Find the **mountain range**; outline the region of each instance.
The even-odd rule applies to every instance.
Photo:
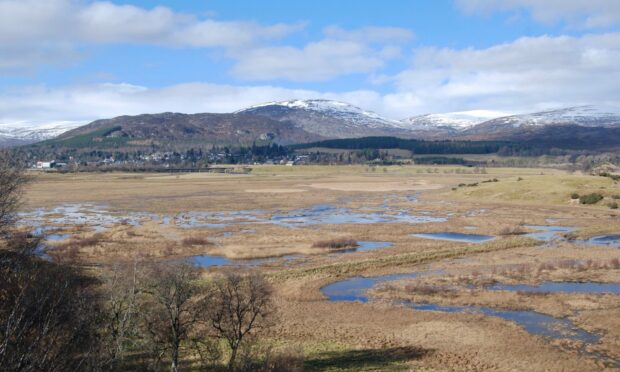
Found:
[[[100,120],[81,126],[77,123],[63,122],[32,128],[24,126],[0,126],[0,145],[16,145],[46,140],[58,144],[97,143],[102,146],[109,144],[129,146],[138,144],[174,142],[224,144],[250,144],[257,141],[275,142],[282,144],[301,143],[333,138],[347,138],[373,136],[390,136],[406,138],[438,139],[508,140],[536,139],[549,133],[560,133],[569,140],[571,131],[582,136],[591,137],[590,133],[613,133],[620,128],[620,109],[591,106],[578,106],[518,115],[503,115],[497,112],[480,110],[448,113],[419,115],[400,120],[387,119],[375,113],[343,102],[316,99],[312,100],[295,100],[265,103],[227,114],[192,114],[168,113],[125,116]],[[565,134],[559,128],[570,131]]]

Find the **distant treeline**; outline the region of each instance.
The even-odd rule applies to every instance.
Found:
[[[467,165],[472,166],[478,164],[477,162],[469,161],[462,158],[453,157],[437,156],[429,156],[427,157],[423,157],[415,158],[415,164],[423,165]]]
[[[408,150],[415,154],[486,154],[497,153],[502,148],[514,146],[515,145],[507,142],[489,141],[431,141],[411,139],[405,139],[394,137],[365,137],[361,138],[339,139],[321,141],[312,143],[296,145],[291,147],[298,149],[318,147],[325,148],[354,150],[375,149],[401,149]]]

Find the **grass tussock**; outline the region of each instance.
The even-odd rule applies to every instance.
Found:
[[[450,288],[443,286],[437,286],[426,284],[406,284],[405,287],[405,291],[409,293],[414,294],[425,296],[433,296],[438,295],[450,297],[456,295],[456,291],[452,288]]]
[[[185,247],[200,246],[208,245],[212,245],[214,244],[207,239],[208,238],[200,237],[187,237],[182,240],[181,244]]]
[[[312,246],[312,248],[320,248],[335,249],[352,248],[358,246],[358,244],[356,240],[344,238],[334,239],[322,240],[315,242]]]
[[[499,235],[503,236],[522,235],[526,233],[522,226],[507,226],[503,228],[499,231]]]

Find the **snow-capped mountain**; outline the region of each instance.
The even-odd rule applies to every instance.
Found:
[[[498,117],[505,116],[503,113],[494,111],[480,110],[473,110],[469,111],[454,112],[444,113],[419,115],[400,120],[408,129],[424,131],[441,130],[449,132],[458,132],[467,129],[484,122]]]
[[[83,122],[63,121],[58,122],[54,122],[37,125],[29,125],[25,123],[20,123],[0,124],[0,141],[9,144],[23,144],[32,143],[52,138],[84,124]]]
[[[267,110],[272,110],[280,107],[285,109],[298,110],[302,110],[322,114],[328,116],[335,116],[361,126],[382,127],[389,127],[400,126],[398,121],[386,119],[371,111],[364,110],[353,105],[343,102],[331,100],[317,99],[309,100],[296,100],[276,102],[270,102],[252,106],[246,109],[240,110],[234,113],[262,113]]]
[[[398,135],[410,137],[412,134],[404,123],[394,120],[387,119],[373,112],[365,110],[347,103],[332,100],[315,99],[311,100],[296,100],[265,103],[234,112],[237,114],[265,116],[280,121],[290,121],[306,131],[330,138],[339,138],[381,135]]]
[[[583,127],[600,127],[609,128],[620,127],[620,108],[605,107],[601,107],[590,105],[584,106],[577,106],[526,114],[506,116],[487,121],[471,128],[467,132],[473,134],[479,134],[519,130],[526,130],[543,127],[562,125],[573,125]]]
[[[122,116],[111,120],[122,127],[126,136],[141,138],[147,135],[164,140],[179,139],[209,129],[211,134],[218,133],[218,140],[236,142],[240,141],[251,142],[264,136],[278,138],[279,143],[294,143],[320,139],[374,136],[389,136],[440,140],[447,139],[483,139],[516,140],[562,134],[569,137],[574,134],[590,140],[602,134],[620,130],[620,108],[592,106],[577,106],[526,114],[510,115],[495,111],[477,110],[420,115],[398,121],[385,118],[378,114],[343,102],[320,99],[294,100],[264,103],[228,114],[165,114],[139,115],[134,117]],[[22,122],[0,124],[0,146],[21,145],[79,132],[66,132],[80,126],[81,122],[65,121],[34,125]],[[106,122],[101,120],[92,123],[83,130]]]

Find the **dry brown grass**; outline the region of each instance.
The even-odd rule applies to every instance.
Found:
[[[285,266],[280,263],[256,268],[273,279],[282,318],[275,330],[281,342],[337,342],[349,345],[367,345],[381,353],[398,346],[421,345],[437,351],[421,360],[413,368],[441,370],[525,370],[537,366],[541,370],[593,370],[585,358],[565,352],[509,323],[477,315],[451,314],[405,310],[383,303],[366,304],[322,302],[320,286],[344,277],[377,275],[438,269],[449,273],[442,282],[423,282],[411,284],[405,294],[419,300],[458,304],[477,304],[493,307],[528,307],[559,316],[572,316],[575,307],[592,308],[587,329],[606,329],[607,345],[617,345],[617,310],[602,306],[613,301],[605,296],[547,296],[525,293],[485,294],[484,285],[496,281],[511,283],[572,280],[617,282],[620,260],[616,250],[599,248],[585,249],[562,243],[561,249],[543,249],[533,246],[540,243],[516,236],[522,233],[521,225],[544,225],[547,218],[559,218],[559,224],[580,227],[579,235],[609,233],[617,230],[618,213],[604,208],[569,205],[567,197],[575,190],[599,191],[600,186],[617,193],[604,179],[559,174],[560,185],[555,185],[558,174],[548,170],[512,169],[488,168],[489,175],[448,172],[424,172],[425,167],[390,167],[388,172],[368,173],[361,167],[261,167],[248,176],[195,174],[179,175],[151,174],[138,175],[107,174],[43,175],[28,188],[26,209],[74,202],[107,204],[114,213],[149,211],[168,216],[189,211],[235,211],[253,209],[288,211],[320,204],[333,204],[353,209],[376,208],[387,200],[393,209],[415,214],[425,211],[438,216],[450,215],[448,222],[423,224],[320,225],[294,229],[266,224],[230,225],[225,229],[233,234],[225,237],[216,229],[183,229],[173,223],[165,226],[158,221],[143,221],[141,226],[129,226],[125,223],[110,227],[101,237],[79,239],[59,254],[82,262],[107,264],[137,256],[144,259],[167,260],[206,253],[235,258],[251,258],[298,254],[304,257]],[[492,242],[476,245],[451,242],[417,240],[409,233],[464,230],[465,226],[476,226],[476,233],[507,236]],[[391,249],[329,256],[330,250],[341,246],[342,237],[393,242]],[[298,364],[297,356],[284,356],[277,364],[288,366]],[[459,184],[479,183],[478,187],[446,192],[450,187]],[[481,284],[473,289],[451,280],[450,275],[467,279],[467,283]],[[501,177],[501,183],[482,183],[486,178]],[[431,185],[441,185],[443,190],[416,190]],[[419,198],[416,204],[405,198],[414,194]],[[239,233],[246,228],[256,230],[251,234]],[[75,234],[92,235],[87,229]],[[66,242],[49,242],[52,247]],[[472,213],[485,208],[486,212]]]
[[[358,244],[356,240],[344,238],[338,238],[340,239],[335,239],[321,240],[314,243],[311,247],[316,248],[339,249],[356,247]]]
[[[504,236],[518,235],[522,235],[526,233],[522,226],[518,225],[516,226],[507,226],[503,228],[499,231],[499,235]]]
[[[182,239],[181,244],[186,247],[199,246],[213,245],[214,244],[207,239],[208,238],[200,237],[187,237]]]

